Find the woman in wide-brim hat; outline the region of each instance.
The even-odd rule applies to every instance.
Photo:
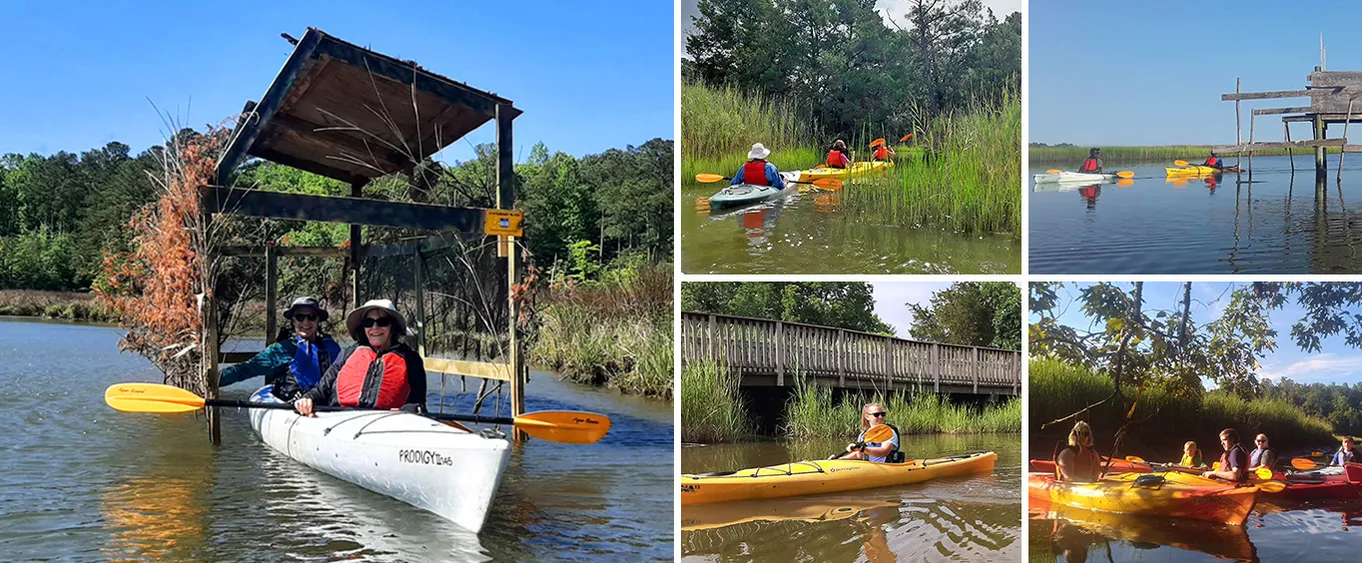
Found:
[[[293,400],[318,384],[331,365],[340,355],[340,346],[321,330],[321,326],[330,316],[315,297],[298,297],[281,315],[292,325],[270,346],[246,362],[230,366],[220,372],[219,386],[224,386],[265,375],[267,383],[273,383],[272,394],[284,400]]]
[[[345,316],[347,332],[357,341],[354,346],[344,351],[319,384],[294,402],[295,410],[304,415],[311,415],[314,404],[353,407],[401,410],[420,413],[425,412],[426,379],[423,362],[418,353],[400,339],[406,332],[407,322],[389,299],[370,300]]]
[[[784,189],[785,185],[784,180],[776,166],[765,159],[772,153],[761,143],[757,143],[752,146],[748,154],[749,161],[743,164],[732,177],[731,185],[739,185],[743,184],[761,186],[771,186],[777,189]]]

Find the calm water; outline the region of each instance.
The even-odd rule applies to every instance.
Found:
[[[942,478],[905,486],[779,499],[682,507],[681,549],[685,561],[763,561],[872,562],[940,560],[1017,561],[1021,556],[1021,479],[1019,434],[962,436],[904,436],[902,447],[911,456],[920,458],[990,449],[999,455],[993,474]],[[775,464],[802,459],[819,459],[845,447],[845,439],[810,443],[758,443],[682,447],[681,471],[685,473],[709,472]]]
[[[1033,510],[1029,524],[1029,548],[1031,561],[1053,560],[1062,563],[1121,561],[1164,561],[1182,563],[1222,561],[1355,561],[1362,546],[1362,501],[1348,501],[1281,503],[1259,501],[1245,526],[1229,526],[1172,519],[1159,519],[1105,514],[1061,507],[1047,512]]]
[[[712,196],[723,186],[719,184],[700,184],[692,181],[684,183],[680,205],[682,271],[686,273],[761,274],[783,273],[872,274],[920,273],[925,274],[997,274],[1020,273],[1020,242],[1010,234],[969,236],[916,225],[889,224],[844,210],[840,193],[796,192],[770,202],[734,210],[700,212],[695,209],[696,198]]]
[[[433,515],[315,471],[271,450],[252,433],[245,411],[225,411],[222,447],[209,445],[202,419],[192,415],[137,415],[114,412],[102,402],[105,387],[116,382],[159,382],[159,373],[138,356],[120,354],[115,345],[121,333],[111,328],[0,320],[0,382],[8,391],[0,417],[0,559],[207,561],[352,560],[409,561],[558,560],[669,560],[673,553],[673,410],[671,404],[631,398],[556,382],[552,376],[536,373],[528,388],[528,410],[571,409],[604,412],[614,421],[610,434],[596,445],[578,446],[533,440],[516,449],[483,533],[474,536]],[[247,382],[225,390],[226,398],[245,399],[257,382]],[[431,390],[439,390],[439,377],[431,377]],[[450,391],[458,390],[458,379],[449,380]]]
[[[1249,174],[1225,174],[1218,182],[1196,177],[1184,183],[1167,183],[1163,162],[1115,168],[1136,172],[1133,185],[1126,187],[1110,184],[1080,189],[1075,185],[1064,191],[1033,191],[1029,195],[1030,272],[1040,274],[1070,273],[1075,274],[1131,273],[1151,274],[1234,273],[1292,274],[1297,273],[1337,274],[1362,272],[1362,157],[1346,157],[1342,185],[1333,181],[1338,155],[1331,155],[1323,197],[1316,197],[1312,156],[1296,156],[1294,180],[1286,156],[1254,158],[1252,182],[1236,185],[1236,179],[1249,180]]]

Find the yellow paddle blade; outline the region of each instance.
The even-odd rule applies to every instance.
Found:
[[[579,444],[590,444],[601,440],[607,433],[612,425],[610,419],[604,415],[597,413],[573,411],[544,411],[525,414],[514,418],[514,427],[534,437],[562,443]]]
[[[1046,170],[1046,173],[1053,174],[1058,174],[1063,172],[1063,170],[1057,169],[1050,169]]]
[[[1132,456],[1127,456],[1125,459],[1128,461],[1139,463],[1147,463],[1146,461],[1138,456]]]
[[[1256,484],[1258,488],[1261,492],[1274,493],[1280,493],[1286,488],[1286,484],[1280,481],[1267,481]]]
[[[1116,173],[1117,177],[1126,179],[1133,178],[1136,174],[1132,171],[1120,171]]]
[[[813,181],[812,184],[817,187],[830,190],[834,190],[841,189],[844,185],[842,180],[834,178],[820,178]]]
[[[883,138],[877,138],[871,142],[869,146],[872,148],[885,144],[886,140]]]
[[[1175,160],[1174,163],[1177,166],[1182,167],[1186,167],[1190,165],[1187,161],[1183,160]]]
[[[704,183],[712,183],[721,181],[725,179],[721,174],[702,173],[701,174],[697,174],[695,178],[697,182]]]
[[[1219,471],[1220,469],[1220,461],[1216,461],[1212,463],[1211,468],[1214,471]]]
[[[1273,479],[1273,472],[1266,467],[1259,467],[1255,472],[1255,474],[1258,478],[1266,481]]]
[[[914,133],[910,133],[906,135],[902,137],[901,136],[900,142],[903,142],[914,136]]]
[[[893,437],[893,431],[888,425],[883,424],[870,428],[864,436],[864,442],[870,443],[873,442],[878,443],[886,441]]]
[[[1322,457],[1323,453],[1319,451],[1314,451],[1311,453],[1311,457]]]
[[[1132,179],[1124,178],[1123,179],[1119,179],[1116,183],[1117,186],[1124,187],[1134,186],[1134,182]]]
[[[188,391],[168,385],[145,383],[119,383],[106,388],[105,402],[116,410],[123,412],[156,413],[179,413],[196,411],[203,408],[205,404],[204,399]]]
[[[1316,462],[1305,458],[1292,458],[1291,463],[1292,467],[1299,470],[1311,470],[1316,468],[1317,466]]]

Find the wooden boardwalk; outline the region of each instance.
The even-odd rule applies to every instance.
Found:
[[[793,386],[799,376],[832,387],[871,390],[918,390],[942,393],[1018,396],[1021,384],[1021,353],[1016,351],[915,341],[830,327],[684,311],[681,315],[681,364],[715,359],[740,378],[740,386]]]

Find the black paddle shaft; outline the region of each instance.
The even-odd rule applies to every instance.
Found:
[[[445,420],[486,424],[514,424],[514,419],[510,417],[495,417],[475,415],[434,413],[426,412],[422,416],[437,420]],[[253,408],[294,410],[293,404],[287,403],[269,403],[227,400],[211,400],[205,400],[205,406],[218,407]],[[387,409],[379,409],[322,405],[316,405],[312,410],[320,412],[359,411],[390,411]]]

